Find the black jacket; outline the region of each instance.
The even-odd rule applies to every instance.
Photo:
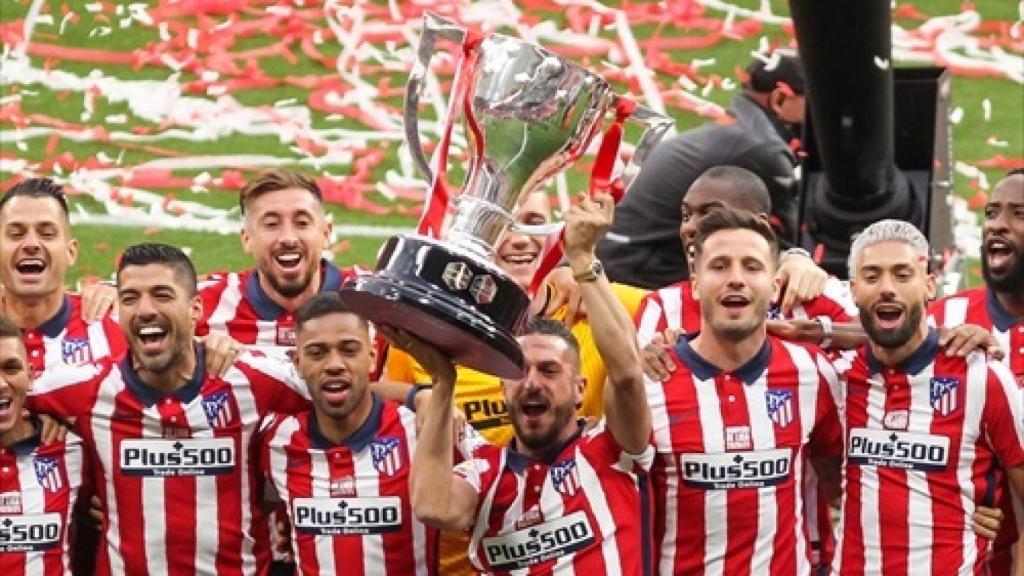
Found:
[[[687,272],[679,231],[681,220],[681,199],[698,176],[711,167],[731,164],[750,170],[764,180],[770,193],[776,231],[783,246],[791,245],[796,239],[798,217],[797,182],[793,171],[798,161],[789,146],[791,134],[787,128],[752,100],[740,95],[733,100],[730,111],[738,121],[727,125],[710,122],[664,141],[652,151],[616,212],[614,224],[598,246],[598,256],[604,263],[607,275],[613,280],[652,289],[659,288],[686,278]]]

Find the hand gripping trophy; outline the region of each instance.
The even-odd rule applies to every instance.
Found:
[[[484,36],[427,13],[417,57],[407,85],[405,108],[405,137],[417,165],[431,183],[431,193],[417,234],[404,234],[390,238],[383,247],[374,274],[356,277],[341,288],[342,297],[353,310],[375,323],[399,327],[435,345],[458,364],[511,379],[523,375],[524,359],[515,338],[525,321],[529,300],[525,291],[492,262],[493,249],[507,227],[516,226],[525,233],[546,234],[550,229],[514,224],[514,213],[521,198],[577,160],[613,113],[617,120],[606,134],[596,163],[610,166],[616,156],[622,121],[628,118],[647,125],[631,161],[637,165],[673,124],[671,119],[638,106],[613,92],[606,81],[576,64],[536,45],[498,34]],[[441,36],[461,45],[464,53],[454,79],[448,115],[432,168],[420,143],[418,120],[419,102],[436,41]],[[451,126],[459,110],[468,131],[471,155],[462,193],[448,201],[444,178]],[[611,134],[615,145],[606,146]]]

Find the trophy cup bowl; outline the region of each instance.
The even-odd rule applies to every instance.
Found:
[[[340,290],[347,305],[370,321],[402,329],[434,345],[456,363],[504,378],[518,378],[524,375],[524,359],[515,337],[525,324],[529,299],[524,289],[492,262],[494,249],[503,232],[513,223],[516,206],[522,197],[577,159],[587,148],[617,98],[607,82],[573,62],[533,44],[494,33],[476,44],[475,64],[469,68],[468,86],[469,110],[478,130],[467,130],[473,158],[467,170],[463,192],[452,200],[452,210],[440,239],[408,233],[390,238],[384,245],[373,274],[351,279]],[[419,141],[418,102],[436,38],[440,35],[461,43],[466,31],[433,15],[427,15],[418,58],[410,76],[406,99],[406,138],[417,164],[432,183],[437,177],[426,158]]]

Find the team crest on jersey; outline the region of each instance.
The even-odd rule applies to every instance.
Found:
[[[573,497],[580,491],[581,485],[578,468],[574,459],[570,459],[556,463],[551,466],[550,471],[553,487],[561,494],[568,497]]]
[[[232,420],[232,411],[229,397],[227,392],[218,392],[204,397],[202,401],[203,407],[210,426],[216,428],[223,428],[228,426]]]
[[[372,460],[375,467],[379,472],[388,476],[393,476],[402,468],[403,464],[401,453],[399,448],[400,442],[398,438],[384,437],[386,438],[376,438],[370,444]]]
[[[294,347],[296,344],[296,330],[294,325],[286,326],[279,325],[276,327],[275,344],[278,346]]]
[[[942,416],[948,416],[957,410],[958,406],[958,393],[960,386],[960,380],[953,377],[933,377],[930,381],[930,399],[933,409]]]
[[[791,423],[793,419],[793,412],[792,392],[787,390],[770,390],[766,392],[766,402],[768,414],[771,420],[780,427],[785,427]]]
[[[785,318],[782,312],[781,305],[776,303],[771,303],[766,313],[766,318],[769,320],[781,320]]]
[[[56,458],[48,457],[35,457],[33,462],[37,480],[44,489],[50,492],[57,492],[63,487],[63,483],[59,463]]]
[[[61,342],[62,360],[64,364],[73,365],[78,365],[92,362],[92,355],[88,340],[81,338],[64,338]]]
[[[356,495],[356,484],[354,476],[343,476],[343,477],[331,479],[329,486],[329,493],[332,498],[351,497]]]

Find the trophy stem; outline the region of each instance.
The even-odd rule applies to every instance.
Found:
[[[512,214],[505,208],[482,197],[464,193],[452,200],[456,209],[445,237],[451,243],[479,255],[482,259],[490,260],[493,254],[495,245],[503,232],[513,220]]]

